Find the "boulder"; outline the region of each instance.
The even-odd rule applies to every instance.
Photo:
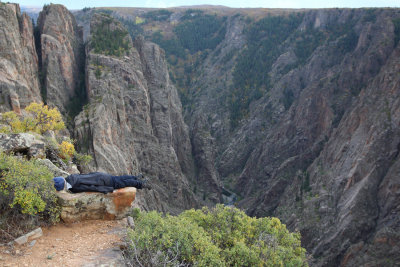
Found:
[[[71,174],[67,172],[66,172],[59,168],[55,165],[48,159],[38,159],[40,163],[44,165],[53,173],[55,177],[60,177],[60,176],[65,178]]]
[[[69,223],[85,220],[98,219],[112,220],[116,219],[120,219],[126,216],[131,209],[133,201],[135,200],[136,192],[136,188],[130,187],[119,189],[111,193],[106,194],[95,192],[86,192],[73,194],[63,191],[58,192],[59,201],[62,207],[61,218],[64,222]]]
[[[26,155],[29,157],[41,158],[45,158],[45,143],[42,141],[37,139],[34,135],[27,133],[20,133],[18,134],[0,134],[0,150],[1,150],[7,153],[13,153]]]

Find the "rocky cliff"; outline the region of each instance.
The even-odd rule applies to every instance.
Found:
[[[87,48],[86,78],[89,103],[75,121],[76,128],[75,135],[79,141],[81,147],[86,149],[94,155],[94,162],[90,169],[105,171],[116,174],[130,173],[134,174],[141,172],[150,177],[155,185],[155,189],[145,194],[138,193],[138,202],[143,204],[146,209],[155,209],[174,212],[197,205],[190,190],[187,176],[192,170],[191,150],[187,127],[183,122],[180,102],[176,89],[170,82],[163,53],[157,45],[145,41],[139,38],[133,43],[129,35],[119,22],[104,14],[96,14],[91,21],[91,34]],[[116,40],[110,40],[117,42],[121,45],[114,50],[109,50],[110,44],[103,47],[97,38],[104,35],[114,36]]]
[[[94,158],[93,164],[84,171],[106,171],[114,174],[143,173],[152,178],[155,188],[150,194],[138,194],[137,202],[146,209],[156,209],[176,213],[184,209],[197,206],[197,202],[189,186],[189,181],[194,179],[194,167],[188,129],[182,118],[182,109],[177,91],[170,81],[163,51],[156,45],[138,38],[134,44],[124,28],[107,15],[98,15],[91,21],[92,35],[84,52],[81,28],[76,24],[74,16],[63,6],[51,4],[45,6],[39,16],[35,33],[28,15],[20,15],[19,6],[12,4],[0,4],[2,35],[0,46],[2,51],[1,58],[1,96],[3,100],[0,106],[4,111],[13,109],[17,111],[32,101],[45,102],[51,106],[56,106],[68,119],[82,110],[82,106],[88,101],[81,113],[75,118],[75,122],[68,120],[73,135],[77,140],[78,149],[91,153]]]
[[[21,15],[19,6],[15,4],[10,4],[0,3],[0,111],[14,110],[18,113],[23,108],[33,101],[41,102],[40,91],[38,77],[38,59],[36,53],[35,44],[33,36],[33,28],[31,20],[26,14]]]
[[[48,104],[53,106],[57,106],[61,113],[66,114],[68,106],[74,97],[82,97],[80,91],[84,90],[84,51],[82,30],[77,24],[74,17],[64,6],[60,5],[51,4],[45,6],[41,12],[37,21],[40,43],[39,53],[42,84],[45,99]]]
[[[400,17],[399,10],[321,10],[302,13],[293,22],[295,26],[285,34],[283,39],[276,43],[277,49],[276,54],[258,54],[268,64],[260,63],[267,72],[265,83],[260,82],[261,96],[252,98],[257,92],[253,82],[243,85],[241,91],[235,91],[235,75],[241,64],[257,67],[257,54],[261,50],[255,50],[250,62],[242,60],[249,52],[256,37],[249,35],[251,29],[240,16],[230,18],[227,22],[227,32],[224,39],[203,63],[192,81],[191,109],[186,110],[191,132],[193,149],[196,158],[208,158],[209,162],[215,162],[215,175],[208,175],[210,184],[217,176],[228,186],[232,186],[242,199],[238,204],[250,214],[260,216],[274,215],[280,218],[292,229],[301,231],[304,245],[314,257],[312,264],[318,266],[359,266],[367,264],[374,266],[393,265],[399,261],[398,210],[399,200],[398,181],[399,109],[398,96],[400,88],[399,77],[399,29],[394,28]],[[263,38],[276,38],[268,28],[255,24],[265,34]],[[241,53],[234,53],[227,58],[229,52],[235,49],[245,46]],[[248,68],[242,77],[251,76],[254,69]],[[200,161],[201,167],[206,169],[209,164],[206,160]],[[260,47],[273,41],[260,39]],[[238,92],[242,94],[240,102],[234,102]],[[236,110],[240,111],[239,116],[232,116]],[[252,76],[260,80],[259,72]],[[275,22],[266,20],[265,25]],[[248,100],[248,109],[244,104]]]

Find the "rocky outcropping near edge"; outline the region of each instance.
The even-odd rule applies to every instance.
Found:
[[[31,157],[38,158],[45,158],[45,143],[37,138],[33,135],[28,133],[21,133],[19,134],[0,134],[0,151],[8,153],[24,155],[31,159]]]
[[[103,219],[108,220],[121,219],[127,216],[127,214],[131,211],[132,205],[136,195],[136,188],[130,187],[119,189],[111,193],[105,194],[101,193],[89,192],[79,193],[73,194],[63,191],[58,192],[57,195],[62,208],[60,217],[64,222],[69,223],[86,220]]]

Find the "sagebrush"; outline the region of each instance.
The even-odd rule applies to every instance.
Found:
[[[43,220],[53,223],[59,221],[60,208],[57,202],[56,191],[52,180],[53,174],[36,159],[29,160],[0,152],[0,212],[4,220],[3,213],[12,216],[20,214],[39,220]]]
[[[154,211],[136,213],[135,228],[128,232],[128,238],[129,248],[126,254],[127,262],[132,266],[307,266],[305,254],[305,249],[301,247],[300,233],[290,233],[278,218],[256,218],[247,216],[244,212],[236,208],[217,205],[214,209],[205,208],[198,210],[188,210],[177,216],[163,215]]]

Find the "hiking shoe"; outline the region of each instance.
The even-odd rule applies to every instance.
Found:
[[[150,182],[146,177],[142,182],[142,189],[146,189],[151,190],[152,188],[152,186]]]

